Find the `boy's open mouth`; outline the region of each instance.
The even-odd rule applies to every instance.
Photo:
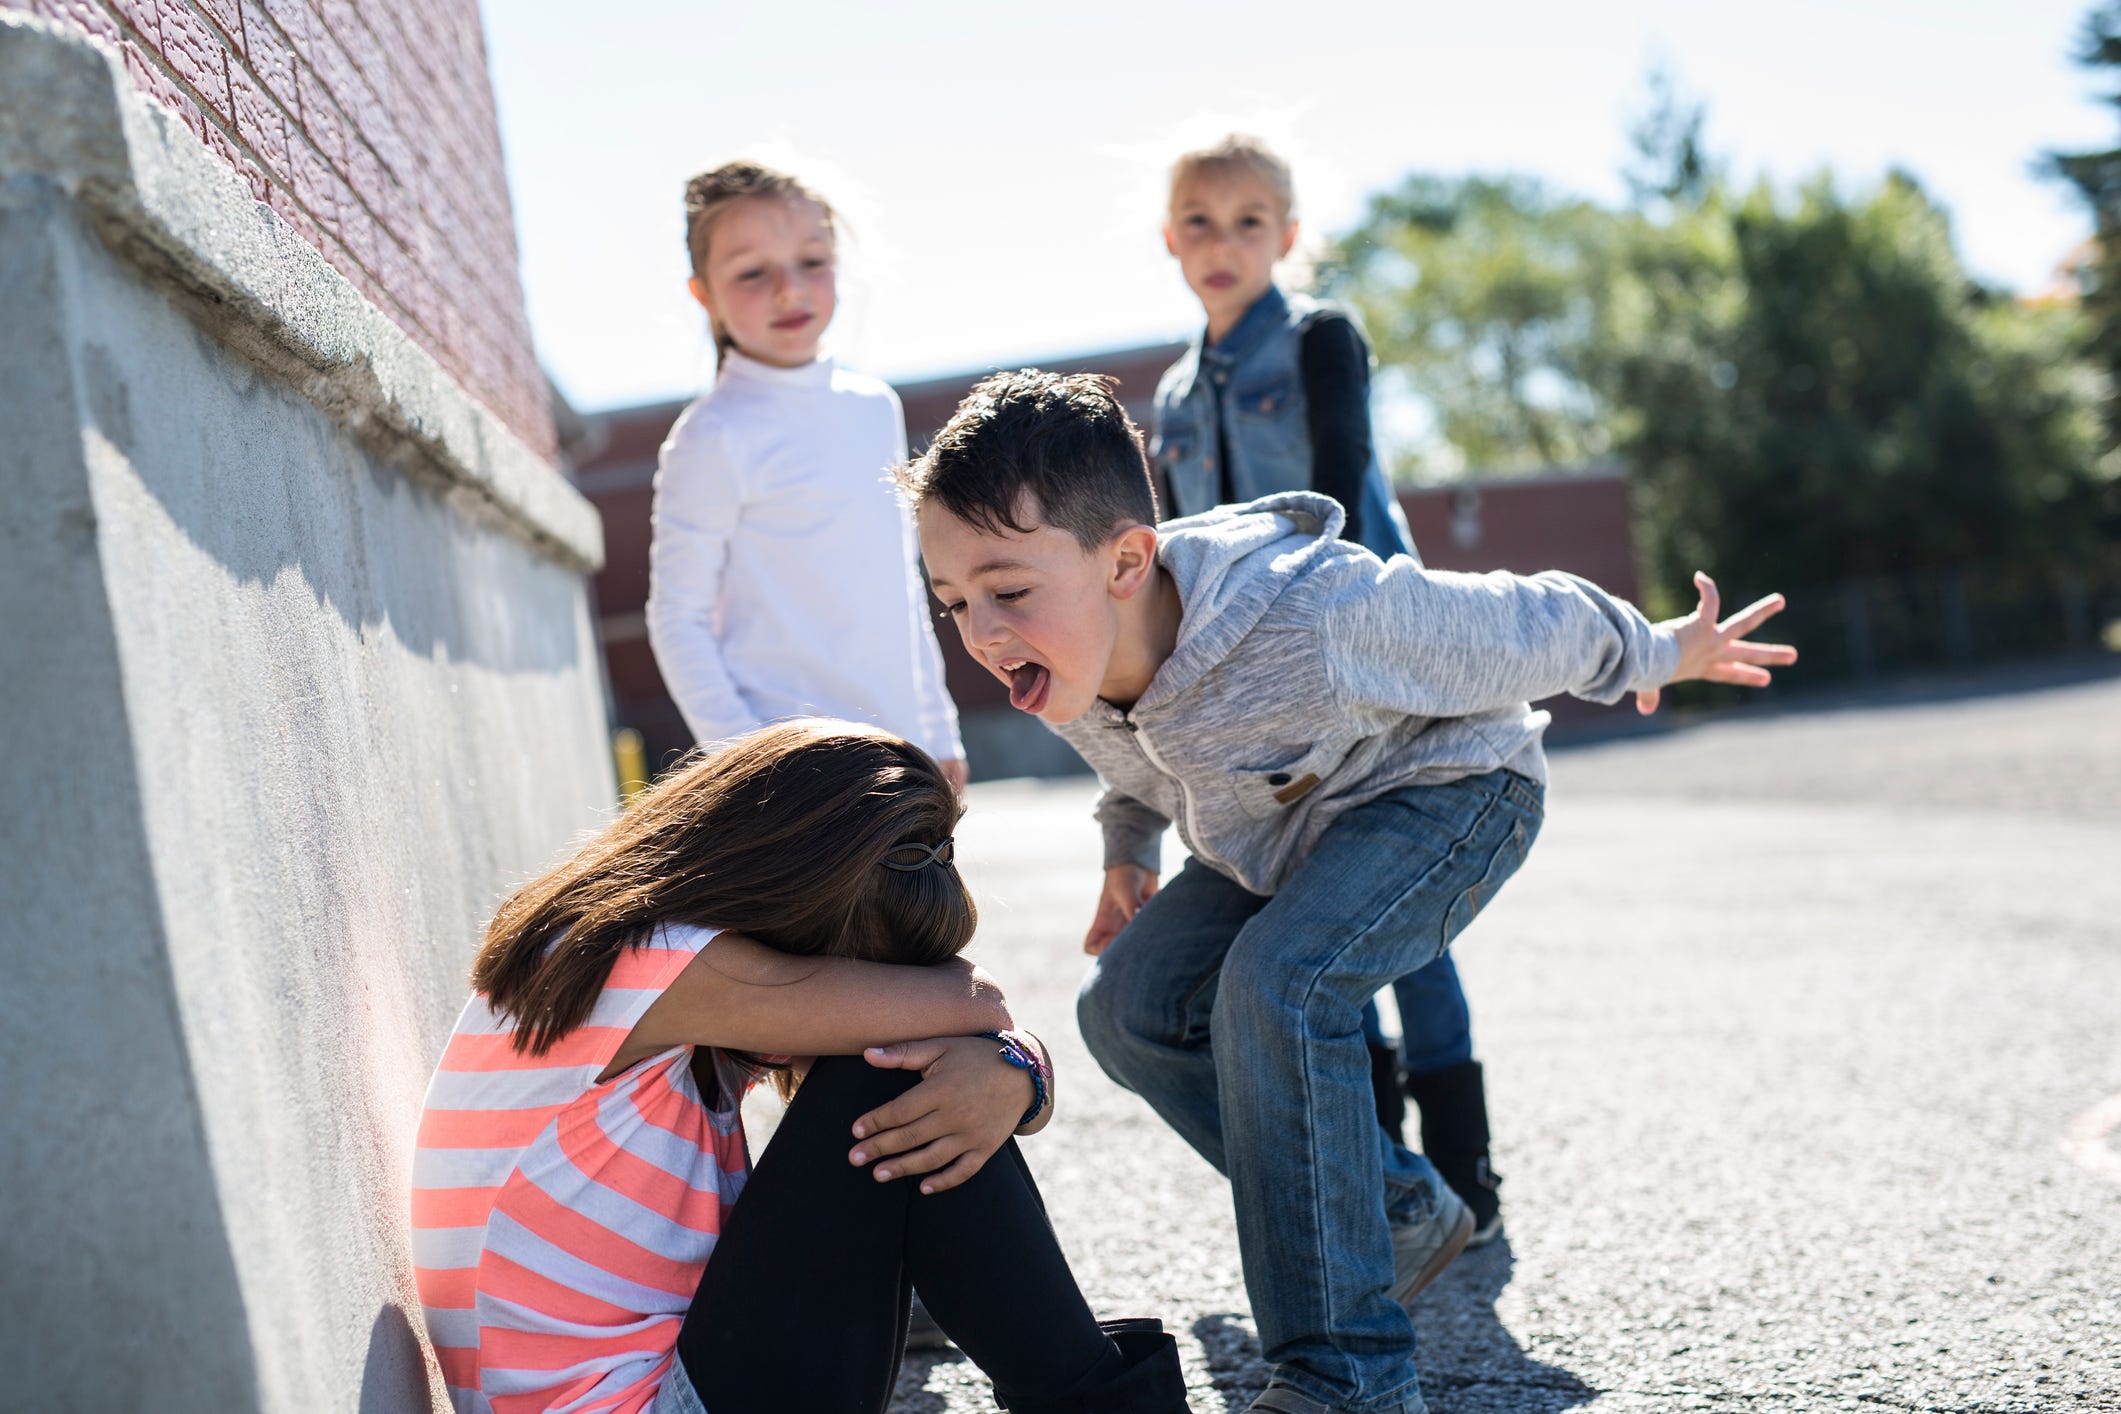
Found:
[[[1034,715],[1044,707],[1050,684],[1050,673],[1045,666],[1027,660],[1005,660],[997,665],[1009,679],[1011,706]]]

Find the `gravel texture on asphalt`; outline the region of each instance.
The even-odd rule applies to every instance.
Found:
[[[2121,680],[2098,665],[2075,674],[1715,719],[1554,754],[1548,825],[1527,867],[1456,947],[1488,1073],[1507,1237],[1460,1259],[1419,1302],[1423,1387],[1435,1414],[1667,1410],[1916,1410],[1994,1414],[2121,1409],[2121,1175],[2121,1137],[2092,1122],[2121,1082]],[[1239,1268],[1226,1185],[1137,1100],[1106,1081],[1082,1048],[1071,1013],[1099,873],[1090,782],[1000,782],[975,788],[958,858],[982,901],[979,959],[1007,986],[1022,1023],[1053,1042],[1061,1078],[1057,1120],[1025,1146],[1086,1292],[1103,1315],[1158,1315],[1177,1332],[1198,1412],[1238,1411],[1266,1381]],[[978,1371],[954,1353],[910,1357],[893,1408],[901,1414],[965,1414],[994,1407]]]

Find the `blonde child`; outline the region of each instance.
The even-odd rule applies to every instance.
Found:
[[[952,860],[959,796],[925,752],[875,727],[811,719],[772,726],[672,772],[573,857],[518,890],[497,912],[475,963],[470,996],[431,1083],[419,1125],[412,1208],[415,1273],[429,1331],[458,1414],[584,1410],[687,1414],[826,1409],[882,1412],[892,1391],[913,1280],[1010,1411],[1175,1413],[1187,1408],[1174,1343],[1153,1320],[1097,1324],[1072,1279],[1014,1141],[1049,1119],[1054,1086],[1043,1045],[1011,1028],[1008,1005],[991,979],[956,956],[973,935],[975,908]],[[739,1101],[769,1063],[803,1079],[764,1159],[751,1171]]]
[[[748,162],[731,162],[691,179],[685,193],[685,227],[692,295],[707,312],[719,360],[715,385],[680,416],[661,450],[654,500],[647,629],[664,680],[697,740],[720,741],[777,719],[815,713],[870,721],[907,736],[937,758],[955,787],[966,782],[963,754],[908,520],[885,479],[907,452],[903,412],[887,384],[841,367],[820,345],[837,307],[835,214],[826,200],[792,176]]]
[[[1288,164],[1256,138],[1234,135],[1182,155],[1173,166],[1163,238],[1207,316],[1203,332],[1159,382],[1151,447],[1179,518],[1285,491],[1320,491],[1341,504],[1347,519],[1340,535],[1386,558],[1413,552],[1404,520],[1376,455],[1369,413],[1370,349],[1361,331],[1345,312],[1330,303],[1284,294],[1274,282],[1274,265],[1289,254],[1298,236],[1293,178]],[[1363,1009],[1379,1121],[1399,1140],[1408,1096],[1418,1104],[1423,1152],[1472,1213],[1471,1245],[1493,1240],[1502,1229],[1497,1176],[1493,1173],[1483,1068],[1473,1055],[1469,1008],[1453,959],[1447,954],[1392,985],[1402,1030],[1397,1049],[1386,1043],[1374,1002]]]

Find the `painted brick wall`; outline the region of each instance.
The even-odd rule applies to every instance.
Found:
[[[25,11],[73,28],[120,53],[136,85],[174,113],[250,184],[250,188],[543,457],[557,458],[551,413],[528,326],[477,0],[66,0],[0,0],[0,7]]]

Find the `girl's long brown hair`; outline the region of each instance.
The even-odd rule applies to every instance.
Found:
[[[621,950],[644,943],[656,926],[671,922],[732,930],[782,952],[932,966],[953,957],[970,941],[977,910],[953,863],[938,862],[911,871],[884,867],[883,857],[911,841],[932,846],[950,838],[962,809],[936,762],[920,749],[886,732],[848,722],[810,719],[771,726],[688,761],[636,798],[627,812],[564,863],[517,890],[495,914],[473,967],[472,985],[515,1022],[515,1048],[539,1055],[586,1021]]]

